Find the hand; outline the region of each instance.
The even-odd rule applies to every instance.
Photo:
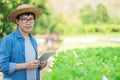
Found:
[[[34,61],[28,62],[26,64],[26,69],[30,69],[30,70],[38,68],[40,64],[40,61],[36,60],[32,60]]]
[[[39,66],[42,68],[46,67],[48,62],[47,60],[43,60],[45,61],[41,61]]]

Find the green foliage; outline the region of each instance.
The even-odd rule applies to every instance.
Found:
[[[49,33],[54,33],[54,30],[56,26],[56,21],[55,23],[54,17],[51,16],[51,14],[47,14],[43,13],[43,14],[40,18],[40,19],[36,21],[35,28],[33,29],[33,33],[36,34],[37,33],[38,34],[42,34],[46,33],[51,34]]]
[[[107,10],[104,5],[100,4],[99,4],[96,9],[96,11],[94,11],[92,7],[89,5],[80,10],[80,17],[82,21],[83,24],[90,24],[93,23],[91,24],[95,23],[93,24],[104,23],[109,23],[110,21],[109,14],[108,16]]]
[[[36,21],[35,27],[32,32],[33,34],[37,34],[35,33],[40,34],[48,33],[49,34],[54,32],[54,29],[56,25],[56,23],[54,19],[53,12],[51,12],[51,10],[45,6],[47,0],[42,0],[34,1],[36,0],[31,0],[31,4],[33,5],[37,5],[36,6],[43,9],[43,13],[39,20]]]
[[[120,29],[119,25],[115,24],[101,24],[97,25],[99,24],[94,25],[96,24],[92,24],[86,25],[88,24],[84,24],[79,27],[81,27],[81,31],[84,33],[93,33],[97,32],[104,33],[119,32],[120,30]]]
[[[106,48],[94,48],[80,49],[76,49],[63,51],[58,53],[58,56],[56,56],[54,62],[53,67],[51,67],[52,72],[47,72],[42,78],[42,80],[102,80],[103,76],[104,77],[108,78],[108,80],[119,80],[120,78],[120,60],[120,55],[119,50],[120,52],[120,47],[108,47]]]
[[[100,4],[97,6],[96,15],[96,17],[97,23],[103,22],[101,23],[107,23],[109,21],[109,17],[107,11],[107,10],[104,5]]]
[[[116,17],[112,18],[112,19],[110,23],[116,24],[120,24],[120,18],[118,16],[117,18]]]
[[[80,17],[82,20],[82,22],[83,24],[88,23],[95,23],[96,22],[95,18],[95,14],[93,10],[89,4],[88,6],[87,6],[80,10]]]
[[[16,25],[11,24],[13,23],[8,22],[7,17],[10,12],[16,9],[17,6],[23,3],[27,2],[28,1],[14,0],[1,0],[0,3],[0,9],[1,7],[0,12],[0,38],[1,38],[10,33],[16,28]]]
[[[56,34],[61,35],[59,34],[66,35],[77,35],[83,33],[107,33],[116,32],[120,32],[120,29],[119,24],[88,24],[74,25],[67,25],[63,24],[65,25],[61,24],[59,24],[54,28],[56,29],[54,29]]]

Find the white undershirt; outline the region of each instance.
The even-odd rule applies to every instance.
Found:
[[[32,45],[29,37],[25,37],[25,56],[26,62],[31,62],[29,61],[35,60],[35,51]],[[32,70],[26,70],[26,72],[27,80],[37,80],[36,75],[36,69]]]

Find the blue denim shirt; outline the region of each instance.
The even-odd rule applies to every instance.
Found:
[[[15,71],[16,64],[23,63],[25,63],[25,43],[24,38],[18,29],[17,28],[14,32],[3,38],[1,42],[0,43],[0,72],[4,73],[3,74],[3,80],[27,80],[26,77],[26,69]],[[38,53],[36,40],[30,35],[30,39],[32,44],[34,48],[36,53],[36,59],[38,59],[37,57],[38,57],[37,53]],[[41,79],[40,78],[40,74],[39,73],[40,69],[41,68],[37,69],[37,78],[38,78],[37,80]]]

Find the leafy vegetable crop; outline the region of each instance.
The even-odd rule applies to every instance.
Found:
[[[93,48],[81,49],[77,49],[62,51],[58,53],[58,56],[56,56],[54,62],[53,67],[50,67],[52,71],[51,72],[47,72],[42,78],[42,80],[120,80],[120,47],[109,47],[105,48]]]

